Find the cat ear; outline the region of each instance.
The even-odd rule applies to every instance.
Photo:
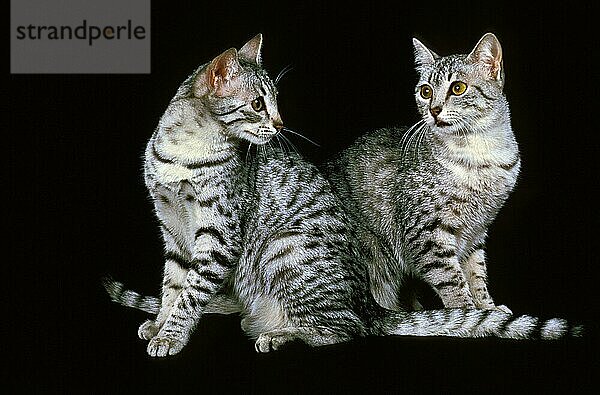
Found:
[[[236,77],[241,67],[238,60],[238,54],[235,48],[230,48],[211,61],[206,70],[206,82],[210,91],[220,96],[226,95],[230,90],[233,81]]]
[[[253,63],[259,66],[261,65],[261,52],[263,39],[261,34],[259,33],[245,44],[239,51],[239,56],[245,60],[249,62]]]
[[[480,65],[490,77],[500,82],[503,78],[502,49],[500,43],[494,34],[490,33],[486,33],[479,41],[475,47],[467,57],[467,61]]]
[[[430,50],[422,43],[417,39],[413,38],[414,53],[415,59],[415,63],[417,70],[419,70],[426,66],[432,65],[439,57],[437,54]]]

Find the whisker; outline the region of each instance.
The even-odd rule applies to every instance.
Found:
[[[288,146],[288,151],[289,153],[296,152],[294,148],[291,144],[289,140],[282,135],[282,141],[284,141],[286,146],[287,148]]]
[[[426,125],[425,121],[421,120],[406,131],[401,141],[400,146],[402,154],[402,161],[404,162],[405,159],[408,159],[407,154],[410,149],[411,143],[414,139],[415,136],[419,134],[419,133]]]
[[[313,141],[305,136],[286,127],[283,127],[282,131],[283,130],[287,132],[289,132],[298,136],[313,144],[318,147],[322,147],[319,144]]]
[[[250,141],[248,144],[248,147],[245,160],[246,165],[248,163],[248,159],[251,147],[252,147],[252,143]]]
[[[421,121],[419,121],[413,125],[405,131],[404,132],[401,139],[400,143],[400,147],[402,147],[404,142],[407,137],[412,131]]]
[[[400,147],[402,151],[404,151],[404,147],[412,133],[414,132],[416,128],[420,127],[425,121],[421,120],[420,119],[419,121],[405,131],[401,139],[400,143]]]
[[[427,134],[428,130],[427,128],[422,128],[422,131],[420,132],[420,136],[417,142],[416,146],[417,158],[417,162],[420,163],[421,163],[421,145]]]
[[[274,83],[276,86],[283,77],[286,74],[290,71],[294,69],[293,68],[290,63],[289,65],[285,66],[279,73],[275,79]]]
[[[414,134],[414,138],[410,145],[409,150],[414,146],[412,158],[414,160],[416,155],[418,155],[418,142],[427,129],[425,124],[423,124]]]
[[[281,143],[277,137],[277,135],[275,135],[276,141],[277,139],[277,144],[279,144],[279,151],[276,150],[274,146],[275,144],[274,140],[269,141],[269,145],[273,144],[271,147],[272,150],[285,158],[287,156],[285,153],[285,152],[281,146]]]
[[[282,139],[280,140],[281,136],[282,138],[281,134],[277,134],[278,141],[280,141],[280,144],[283,143],[283,145],[285,148],[286,153],[289,154],[290,150],[289,144],[284,140]]]
[[[411,146],[412,146],[415,139],[418,135],[422,128],[423,127],[419,127],[415,132],[411,134],[410,138],[409,138],[405,148],[405,152],[404,150],[403,155],[404,157],[404,153],[408,154],[411,150]]]
[[[300,155],[296,147],[285,135],[281,134],[281,137],[290,144],[294,152],[298,155]]]
[[[280,151],[284,154],[285,154],[285,150],[284,150],[279,137],[279,133],[275,135],[275,138],[280,148]]]

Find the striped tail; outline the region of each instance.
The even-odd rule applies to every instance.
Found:
[[[156,315],[159,311],[161,306],[161,301],[158,297],[142,295],[132,290],[126,289],[123,283],[116,281],[109,277],[103,277],[102,283],[112,301],[124,306],[144,311],[148,313]],[[202,313],[215,314],[232,314],[241,312],[241,307],[232,299],[224,295],[218,294],[213,297]]]
[[[503,338],[518,339],[557,339],[568,336],[579,337],[583,335],[583,327],[578,325],[570,326],[565,319],[556,318],[545,320],[526,315],[516,316],[497,309],[489,310],[465,309],[446,309],[412,312],[387,312],[379,322],[384,333],[390,335],[437,336],[470,337],[470,338],[491,336]]]
[[[103,277],[102,283],[112,301],[127,307],[129,307],[147,312],[154,315],[158,314],[160,308],[161,302],[159,298],[151,296],[145,296],[131,290],[125,289],[124,284],[120,282],[116,281],[109,277]]]

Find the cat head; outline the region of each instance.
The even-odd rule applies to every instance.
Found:
[[[493,119],[495,114],[505,108],[505,101],[503,93],[504,77],[501,45],[494,34],[488,32],[479,41],[472,51],[468,55],[461,54],[442,57],[430,50],[417,39],[413,39],[416,69],[419,75],[415,93],[417,106],[422,118],[435,134],[466,134],[478,129],[474,126],[485,124],[487,120]]]
[[[241,139],[256,144],[264,144],[280,131],[283,125],[278,109],[276,100],[277,92],[276,87],[262,66],[261,57],[262,35],[258,34],[244,45],[239,51],[234,48],[228,49],[205,65],[201,66],[193,77],[193,81],[191,85],[191,95],[201,101],[204,107],[221,127],[227,136]]]

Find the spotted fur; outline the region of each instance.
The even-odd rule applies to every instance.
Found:
[[[397,310],[408,303],[413,308],[421,308],[417,300],[403,300],[404,282],[410,276],[421,278],[435,290],[446,308],[461,307],[491,309],[496,307],[487,287],[485,241],[488,228],[507,199],[517,180],[521,163],[518,147],[511,126],[508,103],[503,93],[504,77],[501,46],[496,37],[490,33],[485,34],[470,54],[440,57],[414,39],[416,69],[419,75],[415,96],[421,119],[412,129],[394,128],[377,130],[364,136],[328,164],[327,171],[336,190],[352,215],[365,229],[361,236],[361,246],[372,251],[374,259],[368,263],[374,296],[382,306]],[[453,90],[459,91],[461,82],[467,89],[457,95]]]
[[[188,341],[198,320],[207,312],[241,313],[243,330],[255,340],[256,351],[267,352],[293,340],[300,340],[312,346],[338,343],[360,336],[394,334],[471,336],[493,335],[515,337],[535,336],[540,325],[550,325],[552,330],[541,330],[538,336],[545,337],[568,332],[565,323],[539,323],[496,311],[461,310],[408,313],[387,311],[376,303],[369,289],[368,271],[348,219],[330,185],[317,169],[299,156],[273,148],[269,143],[283,128],[276,101],[276,88],[260,65],[262,38],[259,34],[238,51],[230,49],[199,69],[184,82],[169,105],[147,147],[145,157],[145,178],[161,228],[165,247],[165,265],[161,299],[142,296],[107,278],[104,284],[112,300],[124,305],[142,309],[158,316],[143,323],[137,331],[140,337],[149,341],[147,350],[150,355],[160,357],[179,353]],[[249,143],[258,145],[258,150],[251,153]]]

